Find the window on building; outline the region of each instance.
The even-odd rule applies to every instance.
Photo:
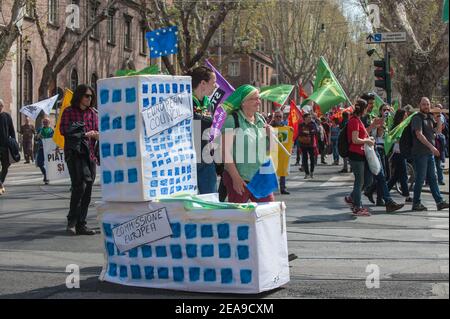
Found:
[[[99,2],[95,1],[90,1],[89,4],[89,25],[92,25],[98,15]],[[91,38],[98,39],[99,37],[99,24],[97,24],[92,31],[91,36]]]
[[[259,73],[260,67],[258,62],[256,62],[256,72],[255,76],[256,74],[255,80],[256,82],[260,82],[259,75],[260,71]]]
[[[140,49],[140,53],[144,55],[147,55],[147,48],[148,46],[146,37],[147,29],[145,26],[141,26]]]
[[[30,1],[26,1],[25,6],[25,16],[30,18],[34,18],[34,14],[33,3]]]
[[[98,77],[96,73],[93,73],[91,76],[91,82],[90,86],[94,89],[95,92],[97,92],[97,85]]]
[[[266,81],[265,81],[268,86],[270,84],[269,73],[269,67],[266,67]]]
[[[260,82],[262,82],[263,84],[264,80],[264,65],[261,65],[260,72]]]
[[[228,71],[228,75],[231,77],[236,77],[240,76],[240,61],[231,61],[229,64]]]
[[[57,25],[58,21],[58,15],[57,17],[58,9],[58,0],[48,0],[48,22],[54,25]]]
[[[110,10],[108,14],[107,23],[107,42],[111,44],[115,44],[115,27],[114,18],[115,12],[114,10]]]
[[[124,16],[125,22],[125,27],[124,32],[125,30],[124,39],[124,45],[125,49],[127,49],[131,50],[132,48],[132,17],[127,15]]]
[[[70,87],[73,92],[74,92],[78,85],[78,73],[76,69],[73,69],[70,76]]]
[[[33,103],[33,68],[30,60],[27,59],[24,64],[24,68],[23,73],[24,71],[23,80],[23,101],[24,105],[28,105]]]

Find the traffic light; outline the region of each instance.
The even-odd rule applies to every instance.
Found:
[[[375,81],[375,86],[379,88],[381,88],[385,90],[387,89],[388,79],[389,75],[387,71],[387,66],[385,61],[384,59],[382,60],[378,60],[374,61],[374,65],[376,68],[374,72],[374,74],[377,79]]]
[[[376,68],[374,74],[376,78],[375,83],[375,87],[381,88],[386,91],[387,97],[387,101],[390,105],[391,101],[392,85],[391,78],[390,55],[391,54],[387,53],[384,59],[374,61],[374,65]]]

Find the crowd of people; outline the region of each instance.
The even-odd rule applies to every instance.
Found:
[[[333,112],[318,115],[313,108],[302,114],[295,143],[296,166],[303,172],[305,179],[314,179],[317,163],[327,164],[327,157],[331,156],[333,166],[344,164],[339,173],[353,172],[354,178],[353,192],[344,198],[355,216],[370,216],[370,210],[363,206],[362,195],[375,205],[385,207],[387,212],[393,212],[403,208],[405,204],[395,202],[389,192],[399,182],[406,203],[412,203],[412,211],[423,211],[427,209],[421,202],[421,194],[425,181],[429,186],[439,211],[450,207],[442,197],[439,186],[444,184],[442,168],[448,154],[448,116],[439,104],[432,108],[429,98],[424,97],[420,102],[420,108],[405,130],[412,137],[406,154],[402,140],[396,142],[389,154],[385,152],[385,135],[391,130],[401,125],[415,111],[410,105],[394,112],[393,108],[386,104],[380,107],[378,114],[373,114],[375,94],[365,93],[358,98],[351,111],[342,113],[338,116]],[[258,89],[250,85],[242,85],[223,104],[229,112],[222,129],[221,144],[223,163],[207,161],[203,154],[213,154],[213,150],[203,151],[210,143],[202,138],[200,160],[197,166],[198,190],[200,194],[218,193],[221,201],[244,203],[248,201],[267,202],[275,200],[273,193],[261,198],[251,193],[246,186],[268,158],[239,153],[236,148],[237,128],[242,136],[244,150],[252,149],[269,154],[267,146],[273,145],[276,127],[288,126],[287,115],[281,108],[267,117],[260,112],[261,100]],[[70,107],[64,111],[61,121],[60,130],[65,139],[65,156],[71,180],[71,196],[67,227],[68,233],[91,235],[95,233],[85,225],[99,158],[98,149],[98,117],[95,108],[95,92],[90,86],[80,85],[75,91]],[[194,117],[194,125],[200,125],[203,138],[213,122],[209,98],[217,87],[215,73],[207,67],[199,67],[188,73],[192,77]],[[42,138],[52,138],[53,132],[48,118],[44,118],[42,127],[36,131],[27,118],[20,130],[26,164],[36,159],[44,177],[44,182],[48,183],[43,162]],[[8,153],[8,140],[17,138],[10,115],[2,111],[4,105],[0,99],[0,195],[5,193],[4,183],[10,164]],[[366,146],[373,147],[381,167],[379,173],[373,174],[369,168]],[[410,197],[407,168],[408,162],[413,163],[415,179],[413,197]],[[286,185],[286,177],[281,177],[280,182],[280,194],[289,194]],[[38,142],[37,155],[32,149],[32,137]],[[341,153],[343,140],[345,144],[345,157]],[[221,181],[217,185],[218,175]]]

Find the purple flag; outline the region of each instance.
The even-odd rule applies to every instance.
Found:
[[[216,90],[211,98],[211,107],[213,111],[214,115],[210,133],[210,142],[220,136],[222,127],[225,121],[227,116],[226,112],[221,105],[221,102],[227,99],[235,90],[225,79],[215,67],[206,59],[206,66],[215,72],[216,76],[216,82],[219,88]]]
[[[211,98],[211,105],[213,112],[218,107],[220,103],[228,98],[235,90],[232,85],[225,80],[225,79],[215,67],[214,67],[207,59],[205,63],[208,68],[209,68],[214,71],[214,72],[216,76],[216,82],[218,86],[218,89],[216,90]]]
[[[210,137],[209,142],[211,142],[221,135],[221,130],[224,124],[227,117],[227,112],[223,109],[222,105],[219,105],[216,109],[214,113],[213,121],[210,132]]]

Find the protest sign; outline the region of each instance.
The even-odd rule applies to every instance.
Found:
[[[156,210],[139,216],[112,229],[115,244],[120,252],[125,252],[137,247],[147,244],[172,235],[172,232],[168,218],[166,208],[161,208]]]
[[[60,149],[51,138],[46,139],[42,139],[44,151],[45,166],[47,174],[47,180],[54,181],[69,178],[69,174],[65,160],[64,153],[63,149]]]

